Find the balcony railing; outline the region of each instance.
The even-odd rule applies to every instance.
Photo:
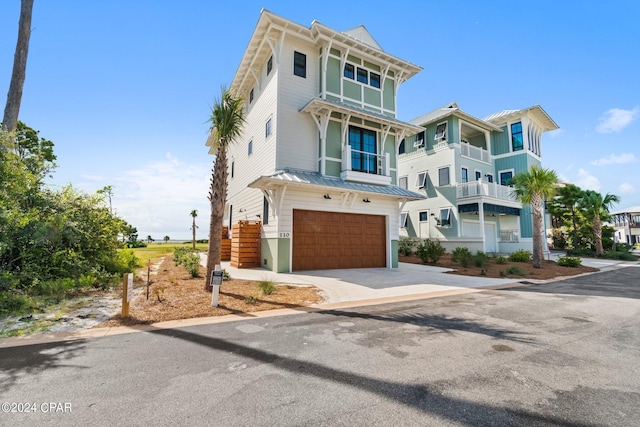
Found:
[[[457,185],[457,199],[461,199],[470,197],[487,196],[502,200],[516,201],[515,195],[513,195],[513,188],[511,187],[501,185],[494,183],[485,182],[481,180],[470,182]]]
[[[483,148],[477,147],[472,145],[467,142],[461,141],[460,145],[461,149],[461,155],[472,159],[481,161],[486,163],[490,163],[490,156],[487,150]]]
[[[389,153],[379,154],[352,149],[351,145],[345,145],[343,149],[342,158],[342,169],[341,178],[346,181],[355,181],[367,183],[382,184],[391,184],[390,165],[390,158]]]

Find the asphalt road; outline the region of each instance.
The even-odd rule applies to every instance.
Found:
[[[636,266],[548,284],[344,310],[327,311],[67,342],[0,349],[0,425],[101,425],[328,426],[640,426],[640,267]]]

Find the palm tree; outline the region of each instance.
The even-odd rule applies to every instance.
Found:
[[[211,110],[211,116],[209,120],[211,124],[210,133],[207,144],[216,155],[213,166],[209,198],[211,205],[208,254],[205,287],[208,291],[212,273],[217,265],[221,263],[221,241],[223,218],[227,192],[228,167],[227,162],[227,150],[229,146],[237,141],[241,134],[244,121],[244,110],[242,98],[238,97],[223,86],[221,90],[221,98],[216,100]]]
[[[16,129],[26,72],[26,68],[31,30],[32,10],[34,0],[21,0],[21,7],[18,32],[18,38],[14,58],[13,69],[3,117],[2,125],[8,132],[12,132]]]
[[[192,210],[190,214],[192,216],[193,220],[191,230],[192,228],[192,247],[195,251],[196,247],[196,228],[199,228],[196,226],[195,219],[197,216],[197,210]]]
[[[581,200],[580,205],[587,212],[587,216],[593,223],[593,229],[595,244],[596,256],[604,253],[602,241],[602,220],[606,220],[609,216],[609,211],[613,204],[619,202],[620,198],[616,195],[607,193],[604,197],[598,192],[591,190],[586,190]]]
[[[517,199],[523,203],[531,206],[533,219],[533,268],[542,268],[543,252],[543,238],[545,234],[543,227],[543,210],[544,200],[552,198],[555,194],[559,180],[555,171],[548,169],[544,169],[534,164],[528,171],[519,173],[512,178],[508,184],[515,187],[513,191]]]

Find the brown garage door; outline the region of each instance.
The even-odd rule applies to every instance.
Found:
[[[385,216],[301,210],[293,210],[293,219],[292,267],[293,271],[328,269],[386,267],[386,223]]]

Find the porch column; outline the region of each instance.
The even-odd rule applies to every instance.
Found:
[[[478,209],[479,209],[478,213],[479,217],[481,231],[483,252],[486,252],[486,238],[484,226],[485,223],[484,218],[484,207],[482,202],[481,200],[478,204]]]

